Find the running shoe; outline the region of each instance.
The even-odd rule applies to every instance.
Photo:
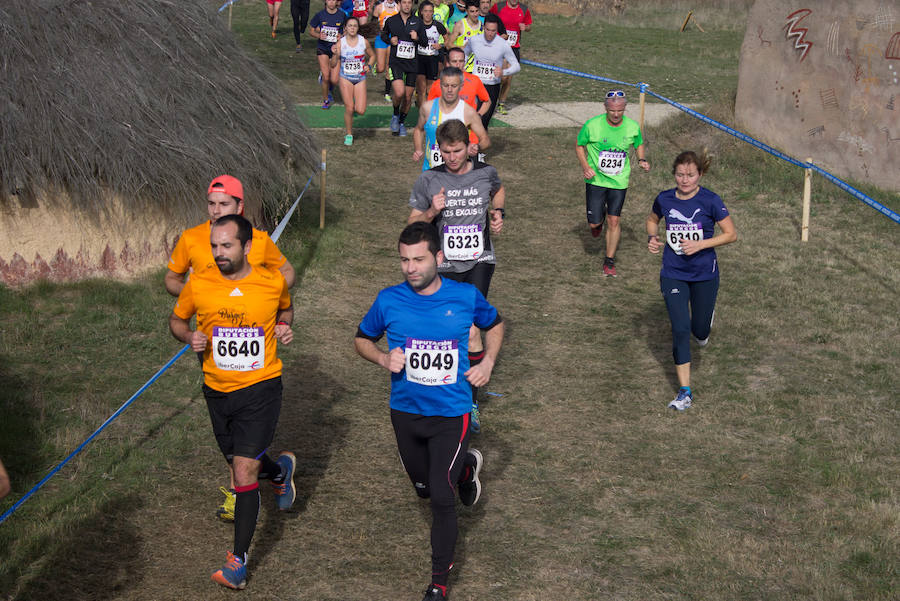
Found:
[[[483,455],[476,449],[468,449],[467,454],[473,458],[474,466],[469,466],[470,473],[468,477],[458,485],[458,494],[463,505],[468,506],[472,506],[479,500],[482,490],[479,476],[483,463]]]
[[[605,277],[617,277],[616,269],[614,264],[610,263],[604,263],[602,268]]]
[[[601,224],[596,227],[592,226],[590,227],[591,235],[591,236],[595,238],[599,237],[602,231],[603,225],[604,224]]]
[[[296,53],[300,53],[302,50],[302,44],[297,44],[295,50]]]
[[[273,40],[276,39],[276,32],[274,31],[271,32],[271,37]]]
[[[497,113],[501,114],[502,115],[507,115],[508,113],[505,103],[501,102],[499,102],[497,106]]]
[[[683,411],[692,406],[692,393],[685,389],[680,389],[675,399],[668,404],[668,408],[674,409],[679,411]]]
[[[225,495],[225,499],[222,504],[222,505],[217,508],[216,514],[219,519],[223,521],[230,522],[234,522],[234,513],[236,497],[234,490],[230,490],[223,487],[219,487],[219,490]]]
[[[470,426],[472,433],[476,434],[480,434],[481,430],[480,419],[480,413],[479,408],[477,402],[473,402],[472,408],[470,414]]]
[[[407,130],[405,124],[401,123],[400,122],[397,135],[401,137],[406,137],[407,135]]]
[[[699,347],[704,347],[708,344],[709,340],[709,336],[708,335],[705,339],[701,339],[695,336],[694,337],[694,338]]]
[[[392,98],[390,94],[385,94],[384,97],[385,101],[389,103],[393,102],[392,101]]]
[[[353,142],[353,136],[350,134],[346,134],[344,140],[344,145],[348,146],[352,146]]]
[[[330,100],[326,99],[323,103],[321,107],[324,110],[330,109],[331,108],[331,104]]]
[[[296,489],[293,480],[296,464],[296,456],[291,452],[285,451],[281,453],[276,462],[281,468],[282,482],[271,481],[276,498],[278,509],[283,511],[291,509],[296,497]]]
[[[430,584],[427,589],[424,598],[423,596],[423,601],[445,601],[447,597],[442,589],[437,586],[433,584]]]
[[[390,129],[393,135],[398,135],[400,125],[399,116],[395,115],[391,118]]]
[[[211,579],[215,582],[223,586],[236,590],[240,590],[246,588],[247,570],[245,564],[231,552],[228,552],[225,566],[211,575]]]

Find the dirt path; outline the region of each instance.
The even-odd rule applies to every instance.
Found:
[[[507,115],[494,115],[499,119],[515,128],[568,127],[579,127],[590,118],[605,112],[603,102],[562,102],[560,103],[544,103],[513,105],[509,107]],[[667,118],[681,111],[667,104],[647,103],[645,107],[645,125],[653,126],[657,125]],[[626,115],[636,121],[639,119],[640,106],[637,102],[626,106]]]

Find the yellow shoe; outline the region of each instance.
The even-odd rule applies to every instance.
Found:
[[[234,522],[234,517],[235,503],[236,499],[235,492],[224,487],[219,487],[219,490],[225,495],[225,499],[222,504],[222,505],[217,508],[216,513],[217,516],[220,520],[228,522]]]

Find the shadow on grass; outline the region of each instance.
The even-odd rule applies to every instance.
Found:
[[[283,537],[286,522],[298,519],[315,493],[319,482],[327,471],[332,455],[349,433],[349,423],[346,418],[333,416],[332,409],[337,399],[346,398],[347,394],[341,385],[319,366],[319,356],[304,354],[285,362],[283,378],[284,385],[283,402],[274,444],[270,454],[274,457],[283,449],[296,453],[297,465],[294,479],[297,495],[293,508],[286,512],[276,512],[270,503],[263,502],[262,509],[267,515],[254,537],[251,553],[254,562],[262,562],[269,553],[277,550]]]
[[[9,474],[13,494],[6,501],[14,500],[24,492],[24,488],[46,464],[47,459],[41,452],[40,423],[42,419],[41,411],[31,402],[34,392],[33,388],[18,376],[8,373],[6,369],[8,362],[5,358],[0,357],[0,422],[0,455]],[[0,510],[5,511],[7,507],[3,503]]]
[[[28,579],[28,583],[10,599],[53,601],[100,600],[129,597],[128,591],[141,586],[142,575],[141,541],[137,530],[129,523],[129,517],[141,509],[143,502],[138,493],[106,501],[93,514],[68,528],[65,541],[56,541],[51,545],[54,551],[50,556],[41,557],[41,570]]]

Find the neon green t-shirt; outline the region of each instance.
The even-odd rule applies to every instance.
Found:
[[[434,15],[433,19],[440,22],[446,26],[446,21],[450,11],[450,7],[442,4],[443,5],[435,6]]]
[[[586,148],[588,164],[595,172],[595,178],[584,180],[592,185],[615,189],[627,189],[631,170],[629,156],[630,146],[639,147],[643,142],[639,126],[634,120],[624,116],[621,124],[617,127],[610,126],[604,113],[587,121],[581,129],[577,138],[577,144]]]

